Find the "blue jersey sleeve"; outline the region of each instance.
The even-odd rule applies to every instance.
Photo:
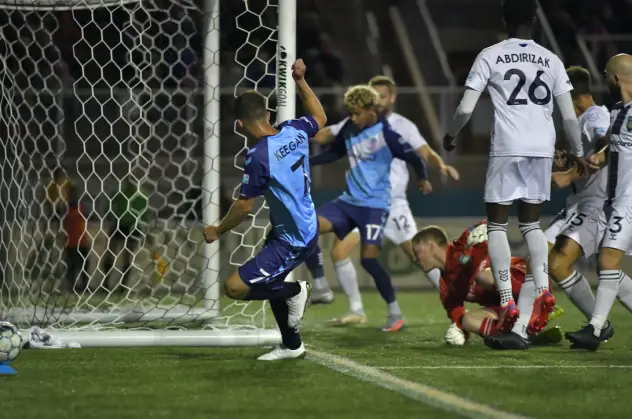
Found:
[[[269,166],[268,162],[264,161],[253,153],[253,155],[247,157],[245,161],[244,173],[243,175],[240,196],[248,198],[251,198],[263,195],[267,187],[270,177]]]
[[[318,123],[316,121],[312,116],[300,117],[302,118],[289,120],[282,122],[277,129],[281,129],[286,126],[290,126],[298,130],[306,133],[309,138],[314,137],[318,133],[319,129]]]
[[[346,146],[345,141],[343,137],[338,134],[326,151],[315,156],[310,159],[310,165],[321,165],[331,163],[338,160],[346,155]]]
[[[425,164],[416,151],[406,140],[393,130],[391,128],[388,124],[384,124],[384,137],[386,142],[394,157],[401,159],[411,164],[419,180],[427,179],[427,172]]]

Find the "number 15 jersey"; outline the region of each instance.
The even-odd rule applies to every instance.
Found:
[[[490,156],[516,156],[553,157],[556,137],[552,116],[554,98],[573,89],[562,62],[555,54],[531,40],[525,40],[512,38],[493,45],[480,52],[473,65],[465,83],[466,87],[481,92],[487,88],[491,97],[494,108],[494,119],[491,136]]]

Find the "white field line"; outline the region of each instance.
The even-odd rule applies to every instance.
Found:
[[[308,353],[308,359],[330,369],[386,389],[427,405],[433,406],[442,410],[468,418],[483,419],[527,419],[523,416],[506,412],[462,398],[454,394],[448,393],[423,384],[402,379],[394,376],[377,368],[360,364],[347,358],[309,348]]]
[[[372,366],[369,368],[374,368],[380,370],[404,370],[408,369],[431,370],[448,370],[453,369],[470,370],[503,369],[632,369],[632,365],[442,365],[428,366],[421,365],[417,366]]]

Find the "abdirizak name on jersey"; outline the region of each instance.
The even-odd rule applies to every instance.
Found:
[[[513,53],[511,54],[506,54],[497,56],[496,64],[502,63],[506,64],[513,63],[530,63],[537,64],[546,68],[550,68],[550,58],[543,58],[534,54],[526,53]]]

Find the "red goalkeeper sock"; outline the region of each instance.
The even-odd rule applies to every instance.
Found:
[[[481,337],[494,336],[497,334],[496,321],[493,319],[488,317],[483,320],[481,325],[479,329],[479,334]]]

